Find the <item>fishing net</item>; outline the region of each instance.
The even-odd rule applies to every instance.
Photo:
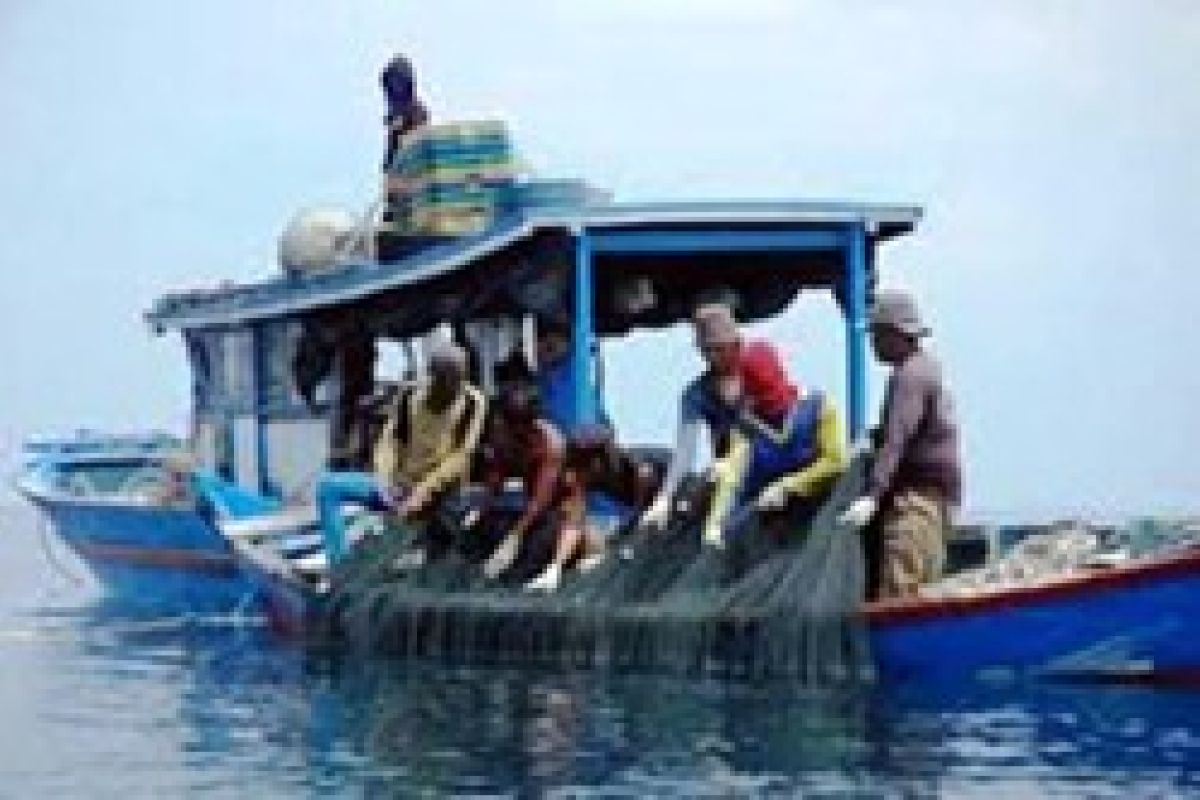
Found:
[[[858,681],[874,677],[861,608],[865,587],[861,537],[835,520],[862,485],[862,465],[856,463],[819,506],[776,514],[741,513],[723,549],[702,546],[698,532],[706,498],[702,484],[686,489],[669,531],[626,530],[610,539],[607,559],[587,573],[569,571],[558,591],[548,595],[524,591],[520,584],[549,558],[553,542],[552,523],[531,532],[523,545],[524,568],[514,567],[506,581],[485,580],[479,566],[494,541],[480,534],[442,546],[423,565],[412,564],[413,548],[429,535],[414,527],[400,527],[360,545],[333,575],[321,618],[321,634],[341,639],[349,649],[486,664],[529,664],[564,667],[667,670],[671,672],[786,677],[811,682]]]
[[[982,592],[1020,588],[1109,569],[1139,559],[1162,556],[1200,546],[1200,533],[1184,524],[1169,524],[1140,521],[1125,529],[1107,529],[1074,522],[1060,523],[1043,530],[1031,531],[1005,552],[997,555],[982,566],[954,573],[934,584],[921,587],[921,595],[928,597],[976,597]]]

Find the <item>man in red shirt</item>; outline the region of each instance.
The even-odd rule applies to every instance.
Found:
[[[563,434],[539,413],[536,386],[526,381],[516,381],[502,388],[496,400],[496,412],[490,421],[483,447],[486,493],[483,508],[484,519],[494,519],[492,512],[506,482],[518,478],[523,484],[527,502],[483,567],[485,575],[494,579],[510,569],[521,553],[523,543],[532,532],[546,525],[562,526],[563,522],[555,513],[571,491],[563,480],[566,446]]]
[[[721,546],[732,510],[752,503],[763,510],[783,508],[795,500],[810,504],[822,497],[845,467],[840,419],[835,405],[824,392],[803,388],[791,381],[775,347],[761,340],[743,343],[739,359],[740,415],[731,433],[727,452],[718,459],[712,471],[717,483],[703,536],[707,543]]]

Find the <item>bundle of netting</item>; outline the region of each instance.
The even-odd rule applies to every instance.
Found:
[[[420,535],[415,527],[393,526],[387,534],[362,543],[334,574],[322,621],[323,634],[340,638],[349,649],[465,663],[656,671],[797,679],[809,683],[871,680],[874,674],[861,611],[865,580],[861,538],[835,521],[862,478],[856,468],[844,477],[815,513],[746,514],[720,549],[701,542],[696,515],[683,514],[668,531],[631,530],[615,537],[602,564],[587,572],[568,572],[556,593],[529,592],[523,584],[537,569],[520,565],[543,563],[553,548],[553,533],[533,530],[522,543],[522,558],[499,580],[487,580],[479,567],[487,551],[468,543],[442,548],[414,565],[411,558]]]

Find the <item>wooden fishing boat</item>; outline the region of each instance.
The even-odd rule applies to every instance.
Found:
[[[596,338],[672,324],[685,317],[689,299],[713,283],[729,287],[744,300],[748,319],[778,315],[803,289],[833,290],[845,315],[847,410],[852,438],[864,429],[866,370],[865,329],[866,288],[873,279],[878,244],[912,229],[921,214],[913,207],[793,202],[712,203],[590,204],[543,207],[520,214],[483,236],[456,241],[391,267],[351,270],[310,285],[265,285],[217,298],[167,301],[152,315],[157,325],[182,328],[187,336],[218,327],[248,329],[261,340],[269,326],[319,314],[356,313],[360,319],[384,316],[379,331],[397,338],[417,335],[440,323],[530,313],[514,296],[554,297],[573,319],[575,417],[590,420],[599,402]],[[1188,551],[1080,574],[1064,575],[1039,585],[981,591],[975,596],[867,604],[862,612],[881,673],[896,679],[950,675],[1039,674],[1179,678],[1193,673],[1200,660],[1191,630],[1200,556]],[[271,516],[226,520],[224,529],[248,579],[256,585],[270,620],[281,633],[304,634],[321,614],[327,570],[319,534],[313,525],[290,527]],[[276,482],[273,427],[282,424],[270,408],[259,408],[246,445],[258,449],[257,469],[244,476],[252,486]],[[622,307],[627,281],[643,282],[650,306]],[[490,298],[481,303],[453,305],[486,278]]]

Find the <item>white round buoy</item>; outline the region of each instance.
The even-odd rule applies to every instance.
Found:
[[[304,209],[295,215],[284,230],[279,241],[279,258],[282,268],[289,273],[302,274],[330,269],[361,257],[363,250],[360,227],[354,216],[344,209]]]

